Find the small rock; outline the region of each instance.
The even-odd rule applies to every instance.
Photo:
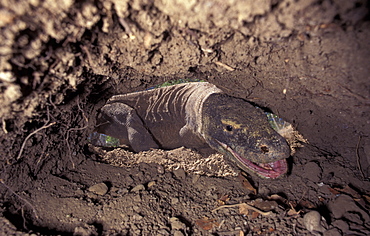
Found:
[[[138,195],[133,196],[133,198],[132,198],[134,202],[141,202],[142,200],[140,194],[136,194]]]
[[[322,225],[321,220],[321,216],[319,212],[315,211],[311,211],[305,214],[303,219],[304,223],[305,226],[308,231],[315,235],[322,235],[319,233],[323,233],[325,230],[325,229]]]
[[[80,196],[84,194],[84,193],[81,189],[77,189],[75,192],[75,195],[79,195]]]
[[[96,194],[99,195],[103,196],[104,195],[108,192],[108,186],[104,183],[98,183],[100,184],[96,184],[88,188],[90,189],[87,189],[91,192]]]
[[[179,199],[175,197],[171,198],[171,205],[174,205],[178,203],[179,201]]]
[[[177,179],[181,180],[185,179],[186,175],[184,170],[182,169],[176,169],[178,170],[174,170],[173,172]]]
[[[347,233],[349,230],[349,225],[346,221],[342,220],[336,220],[334,221],[333,221],[331,225],[337,228],[343,232],[343,233]]]
[[[158,230],[157,234],[160,235],[168,236],[171,235],[168,230],[164,229],[159,229],[161,230]]]
[[[147,188],[150,188],[156,184],[156,182],[154,181],[150,181],[147,186],[149,187]]]
[[[75,227],[74,231],[73,236],[93,236],[98,235],[96,228],[92,225],[83,224],[85,225]]]
[[[121,188],[117,190],[117,194],[123,195],[124,194],[128,193],[129,191],[129,190],[125,188]]]
[[[111,187],[110,192],[116,192],[120,190],[119,188],[115,187]]]
[[[160,174],[164,174],[165,172],[165,170],[163,166],[162,165],[158,165],[157,168],[157,172]]]
[[[137,206],[139,205],[135,205],[132,207],[133,211],[138,212],[140,212],[142,208],[143,207]]]
[[[127,185],[131,185],[134,181],[131,176],[126,176],[125,180],[124,181]]]
[[[184,234],[180,231],[175,231],[173,234],[173,236],[184,236]]]
[[[138,214],[134,214],[132,218],[134,221],[139,221],[143,219],[143,216],[142,216]]]
[[[145,190],[145,186],[141,184],[140,184],[136,186],[130,191],[133,192],[138,192],[144,190]]]
[[[361,215],[362,219],[366,222],[370,222],[370,218],[369,214],[357,206],[357,205],[353,199],[353,198],[347,195],[342,194],[334,200],[330,202],[328,206],[334,217],[334,218],[339,219],[343,217],[347,212],[357,213]]]
[[[261,186],[261,188],[260,186],[257,192],[260,194],[258,195],[269,195],[271,192],[271,190],[265,186]]]
[[[193,176],[192,181],[193,184],[197,183],[198,179],[199,181],[200,175],[197,174]]]
[[[170,221],[172,231],[173,230],[178,230],[185,229],[186,225],[184,223],[180,222],[180,220],[176,217],[171,217],[169,221]]]

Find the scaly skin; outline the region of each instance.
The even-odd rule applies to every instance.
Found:
[[[204,101],[202,112],[202,134],[209,146],[228,157],[229,160],[240,168],[247,172],[259,175],[260,177],[273,179],[285,174],[288,169],[286,159],[290,154],[290,150],[286,140],[282,137],[270,126],[264,113],[259,109],[242,99],[231,97],[225,94],[212,94]]]
[[[151,90],[115,96],[110,99],[102,109],[97,131],[120,139],[122,144],[128,145],[133,151],[137,152],[157,148],[171,149],[183,146],[198,149],[210,148],[224,154],[230,162],[247,172],[252,173],[264,178],[277,178],[285,174],[287,170],[286,158],[290,155],[290,150],[284,138],[271,128],[264,113],[243,99],[228,96],[215,86],[205,82],[181,84]]]

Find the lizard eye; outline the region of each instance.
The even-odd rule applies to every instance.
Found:
[[[230,125],[227,125],[226,128],[227,131],[232,131],[233,129],[234,128]]]

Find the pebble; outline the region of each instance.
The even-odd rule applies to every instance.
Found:
[[[127,176],[125,179],[125,183],[128,185],[132,184],[134,181],[130,176]]]
[[[140,195],[138,194],[134,196],[132,197],[134,198],[132,198],[134,202],[141,202],[141,200],[142,200]]]
[[[180,168],[181,169],[174,170],[173,172],[177,179],[181,180],[185,179],[186,175],[184,170]]]
[[[171,217],[169,220],[171,225],[171,229],[174,230],[178,230],[185,229],[186,225],[184,223],[180,222],[180,220],[176,217]]]
[[[136,205],[135,205],[131,208],[133,208],[133,211],[138,212],[140,212],[141,209],[142,208]]]
[[[144,190],[145,190],[145,186],[141,184],[140,184],[136,186],[130,191],[133,192],[138,192]]]
[[[83,224],[85,225],[75,227],[74,231],[73,236],[87,236],[98,235],[97,232],[96,228],[92,225],[91,225]]]
[[[147,188],[150,188],[156,184],[156,182],[154,181],[150,181],[147,186],[149,187]]]
[[[123,195],[124,194],[128,193],[129,191],[129,190],[125,188],[121,188],[117,190],[117,194]]]
[[[174,205],[178,203],[179,201],[179,199],[175,197],[172,197],[171,200],[171,205]]]
[[[138,214],[134,214],[132,218],[134,221],[139,221],[143,219],[143,216],[142,216]]]
[[[184,236],[184,234],[180,231],[175,231],[173,234],[173,236]]]
[[[321,216],[319,212],[315,211],[311,211],[307,213],[306,213],[303,218],[304,224],[307,230],[311,232],[312,234],[317,235],[322,235],[319,233],[323,233],[325,230],[325,229],[321,224]]]
[[[193,176],[192,181],[193,184],[197,183],[200,177],[200,175],[197,175],[197,174]]]
[[[108,192],[108,186],[104,183],[99,183],[97,184],[96,184],[88,188],[90,189],[87,189],[91,192],[96,194],[99,195],[103,196],[104,195]]]
[[[168,231],[165,229],[162,229],[158,230],[157,234],[159,235],[163,235],[168,236],[170,235],[169,231]]]
[[[165,170],[163,166],[162,165],[158,165],[157,170],[158,173],[160,174],[164,174],[165,172]]]

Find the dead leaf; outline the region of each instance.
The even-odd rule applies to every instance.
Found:
[[[311,209],[316,207],[313,203],[307,200],[301,200],[299,203],[299,205],[303,206],[303,207]]]
[[[211,230],[214,226],[218,227],[219,225],[219,223],[215,220],[217,219],[210,219],[207,217],[203,217],[202,219],[196,220],[196,224],[200,227],[205,230]]]
[[[226,202],[226,201],[230,200],[229,196],[228,195],[224,195],[220,197],[219,200],[222,201]]]
[[[291,209],[286,213],[290,216],[296,216],[300,214],[301,210],[297,211],[295,209],[292,204],[293,203],[289,203],[289,204],[291,207]]]
[[[256,228],[252,228],[252,231],[258,234],[262,233],[262,229],[259,227],[254,227]]]
[[[253,211],[252,214],[252,219],[256,219],[260,214],[257,212]]]
[[[357,198],[357,199],[361,198],[360,194],[348,185],[346,185],[343,189],[335,188],[334,189],[340,192],[345,193],[353,197],[353,198]]]
[[[320,196],[318,196],[318,200],[321,202],[327,201],[326,200],[326,199]]]
[[[228,195],[224,195],[222,196],[217,200],[218,206],[225,205],[226,201],[229,201],[230,199]]]
[[[369,205],[370,203],[370,196],[366,195],[363,195],[364,198]]]
[[[332,188],[328,187],[329,191],[333,194],[336,195],[340,194],[340,192]]]

